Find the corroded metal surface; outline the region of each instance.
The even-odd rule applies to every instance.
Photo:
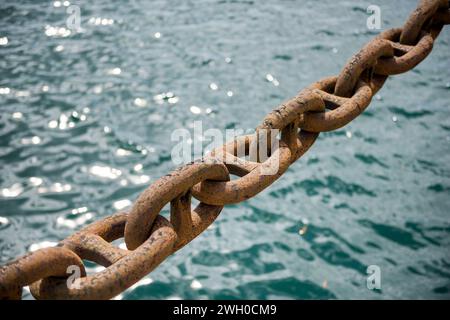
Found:
[[[147,239],[154,220],[158,215],[161,209],[169,202],[175,199],[187,191],[195,185],[205,180],[214,181],[225,181],[229,180],[229,176],[228,171],[225,165],[211,159],[211,161],[201,161],[192,163],[182,167],[156,181],[141,194],[131,209],[130,214],[125,227],[125,241],[129,249],[135,249]]]
[[[432,21],[434,16],[439,9],[442,12],[448,12],[448,7],[449,5],[448,0],[421,0],[418,6],[415,10],[410,16],[404,25],[400,38],[400,43],[404,44],[413,45],[421,33],[423,29],[428,28]]]
[[[279,146],[265,162],[256,164],[255,168],[237,180],[222,182],[216,182],[209,180],[204,181],[192,188],[193,195],[202,202],[212,205],[222,205],[241,202],[256,195],[270,185],[284,173],[291,163],[291,157],[292,153],[287,144],[281,141]],[[245,143],[245,149],[250,150],[250,144],[256,141],[256,135],[252,135],[233,141],[226,146],[226,151],[231,151],[230,148],[237,150]],[[265,170],[269,171],[274,166],[278,167],[276,174],[264,174]],[[226,166],[228,162],[227,152],[225,152],[222,158]]]
[[[403,27],[387,30],[371,41],[349,60],[338,76],[328,77],[313,84],[269,113],[253,135],[239,137],[221,147],[214,150],[202,160],[184,166],[156,181],[141,194],[129,212],[118,213],[93,223],[60,242],[57,247],[42,249],[28,254],[0,268],[0,299],[20,299],[22,287],[29,285],[32,295],[38,299],[109,299],[124,291],[150,272],[171,254],[179,250],[205,230],[219,215],[224,205],[243,201],[254,196],[266,188],[282,175],[292,163],[302,156],[314,143],[321,132],[334,130],[346,125],[365,110],[378,90],[382,87],[388,76],[409,71],[426,58],[444,25],[450,23],[449,5],[447,0],[421,0],[416,10],[412,13]],[[86,275],[82,259],[93,261],[105,267],[103,271],[90,275]],[[270,143],[263,146],[261,136],[272,138],[270,131],[275,129],[281,130],[281,138],[277,147]],[[79,267],[80,277],[74,286],[69,286],[67,270],[69,266]],[[253,149],[266,151],[268,158],[244,159]],[[116,247],[110,242],[125,237],[127,250]],[[160,215],[160,210],[170,202],[170,221]],[[191,209],[192,196],[202,201],[195,209]],[[267,174],[266,169],[276,166],[276,171]],[[230,180],[230,174],[240,176],[235,180]]]
[[[72,265],[79,266],[82,275],[86,275],[83,263],[79,256],[70,250],[59,247],[41,249],[28,254],[4,266],[0,270],[0,299],[6,299],[19,298],[21,295],[22,287],[44,278],[53,277],[62,277],[65,285],[64,277],[67,275],[67,267]]]
[[[155,220],[152,228],[150,237],[141,245],[135,250],[127,252],[121,257],[102,271],[92,275],[81,277],[78,284],[69,288],[65,279],[51,278],[45,278],[31,284],[30,288],[31,292],[36,299],[109,299],[117,295],[131,286],[149,273],[155,268],[168,256],[173,252],[177,236],[170,222],[162,216],[158,216]],[[85,245],[83,235],[88,234],[94,234],[89,230],[82,230],[79,234],[79,240],[76,240],[79,249],[77,253],[83,258]],[[104,257],[109,249],[98,253],[98,255],[90,254],[89,257],[95,262],[100,263],[104,263]],[[122,228],[128,215],[123,214],[119,216]],[[94,229],[105,223],[105,219],[98,224],[94,223]]]

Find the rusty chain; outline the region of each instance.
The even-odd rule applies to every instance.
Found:
[[[0,299],[20,299],[23,287],[29,285],[32,295],[37,299],[109,299],[124,291],[156,268],[162,261],[198,236],[218,217],[224,205],[243,201],[256,195],[274,182],[299,158],[313,145],[320,132],[335,130],[348,124],[367,108],[373,97],[382,87],[388,76],[403,73],[412,69],[428,56],[443,26],[450,23],[449,0],[422,0],[402,28],[389,29],[378,35],[349,60],[338,76],[325,78],[302,90],[297,96],[281,105],[268,114],[253,135],[239,137],[208,154],[205,158],[182,167],[156,181],[141,194],[128,213],[120,212],[93,223],[60,242],[56,247],[41,249],[26,255],[0,268]],[[277,129],[281,131],[279,147],[274,150],[267,146],[270,157],[263,162],[240,159],[238,150],[243,150],[248,154],[252,144],[258,144],[258,132],[262,129]],[[81,276],[77,285],[68,287],[66,270],[70,266],[79,266]],[[92,261],[105,267],[103,271],[87,276],[82,259]],[[264,168],[271,165],[276,160],[279,164],[278,171],[271,175],[261,174]],[[117,248],[110,242],[123,237],[128,250]],[[158,214],[170,201],[170,220]],[[201,203],[191,211],[191,201],[192,195]],[[230,180],[230,175],[239,175],[238,179]]]

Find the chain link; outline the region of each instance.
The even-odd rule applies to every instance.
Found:
[[[422,0],[402,28],[388,29],[372,40],[347,62],[339,75],[318,81],[300,92],[297,96],[278,107],[268,114],[253,135],[238,137],[221,147],[214,150],[203,159],[184,166],[161,178],[147,188],[138,198],[129,213],[123,212],[109,216],[86,227],[60,242],[57,247],[41,249],[26,255],[0,268],[0,299],[20,299],[23,286],[29,285],[32,295],[37,299],[109,299],[124,291],[149,273],[168,257],[194,239],[208,227],[219,215],[224,205],[241,202],[256,195],[274,182],[299,158],[312,146],[321,132],[335,130],[348,124],[365,110],[378,90],[382,87],[388,76],[407,72],[424,60],[432,50],[434,41],[444,26],[450,22],[449,0]],[[277,129],[282,132],[278,147],[260,145],[260,131]],[[238,157],[249,154],[254,147],[266,149],[269,156],[263,163],[259,158],[252,162]],[[106,267],[103,271],[87,276],[82,259],[92,261]],[[70,287],[67,283],[67,270],[68,266],[78,266],[81,276],[75,284]],[[119,238],[125,239],[128,250],[117,248],[110,243]],[[159,214],[162,208],[170,201],[170,221]],[[278,170],[273,174],[264,174],[264,169],[278,163]],[[195,209],[191,209],[192,195],[201,202]],[[230,174],[241,177],[230,181]]]

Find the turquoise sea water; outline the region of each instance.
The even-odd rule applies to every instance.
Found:
[[[338,73],[346,61],[378,32],[366,29],[367,7],[372,3],[381,7],[383,29],[400,26],[415,7],[416,1],[253,1],[236,0],[108,1],[73,1],[81,8],[81,33],[69,33],[65,24],[68,16],[63,2],[55,7],[52,1],[2,1],[0,5],[0,206],[0,264],[37,248],[51,245],[93,221],[126,207],[151,182],[174,169],[170,154],[175,143],[169,139],[174,128],[190,128],[195,120],[202,120],[204,129],[255,128],[271,109],[317,79]],[[279,181],[250,201],[225,207],[217,221],[200,237],[160,265],[152,274],[117,298],[124,299],[216,299],[241,298],[333,299],[450,298],[450,32],[448,27],[441,34],[431,55],[412,72],[391,78],[363,115],[343,129],[321,135],[309,152],[292,166]],[[366,288],[366,267],[373,264],[381,268],[381,291],[371,291]],[[32,298],[26,290],[23,297]]]

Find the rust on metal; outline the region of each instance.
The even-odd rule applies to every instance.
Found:
[[[28,254],[0,268],[0,299],[18,299],[21,295],[22,287],[29,285],[41,279],[51,277],[66,277],[68,266],[74,265],[79,267],[81,275],[86,275],[82,260],[75,253],[68,249],[59,247],[53,247],[51,248],[44,248]]]
[[[381,75],[393,75],[406,72],[412,69],[425,59],[431,51],[434,43],[433,35],[423,32],[421,37],[417,44],[406,49],[404,45],[397,43],[399,37],[402,29],[389,29],[378,37],[393,41],[392,45],[394,49],[400,52],[400,55],[395,55],[391,57],[379,59],[374,69],[374,72]]]
[[[131,209],[125,228],[125,240],[128,249],[132,250],[136,248],[147,239],[154,220],[165,205],[187,191],[194,185],[205,180],[214,181],[225,181],[229,180],[229,175],[226,166],[222,163],[217,162],[210,158],[210,161],[201,161],[188,164],[161,178],[146,189],[139,197]]]
[[[414,12],[410,16],[404,25],[403,30],[400,37],[400,43],[404,44],[413,45],[416,41],[422,31],[423,27],[427,27],[427,23],[431,21],[433,16],[439,9],[444,10],[448,10],[448,0],[421,0],[418,6]]]
[[[335,85],[334,95],[345,97],[350,97],[353,93],[353,91],[362,73],[366,70],[371,69],[380,58],[391,57],[394,55],[394,50],[390,42],[384,39],[374,39],[365,46],[355,55],[349,60],[339,75]]]
[[[109,299],[124,291],[149,273],[155,268],[168,256],[173,252],[174,247],[176,240],[176,234],[170,222],[162,216],[158,216],[153,225],[150,236],[144,243],[134,250],[129,252],[121,258],[100,272],[80,278],[78,284],[71,287],[68,287],[65,279],[51,278],[45,278],[34,283],[30,286],[30,290],[34,297],[38,299]],[[94,262],[102,263],[103,259],[98,260],[91,257]],[[119,219],[126,219],[128,215],[120,215]],[[81,258],[83,258],[82,251],[80,251]],[[104,224],[102,220],[99,225]],[[79,245],[83,248],[83,243]],[[125,226],[122,222],[120,225]]]
[[[287,169],[291,163],[291,152],[288,146],[281,140],[278,147],[265,162],[256,164],[253,169],[238,179],[230,181],[215,182],[208,180],[196,185],[192,189],[192,193],[194,197],[203,202],[212,205],[222,205],[240,202],[252,197],[266,188],[281,176]],[[214,150],[215,156],[222,155],[222,159],[226,166],[229,160],[228,154],[235,156],[238,150],[245,150],[247,156],[252,143],[256,144],[257,136],[255,135],[244,136],[228,143],[224,146],[225,152],[221,148]],[[272,167],[277,167],[277,171],[273,174],[264,174],[264,172],[270,172]],[[233,166],[238,166],[234,162]],[[245,169],[241,171],[245,174]]]
[[[332,99],[333,105],[332,110],[326,112],[314,113],[306,113],[301,115],[299,122],[299,127],[309,132],[322,132],[335,130],[344,126],[361,114],[369,104],[373,96],[373,91],[370,85],[366,82],[359,79],[356,90],[353,96],[347,100],[343,100],[343,104],[339,106],[335,106],[336,102],[339,103],[338,99]],[[311,88],[329,93],[327,90],[333,90],[338,78],[336,77],[330,77],[323,80],[312,85]]]
[[[372,98],[381,88],[389,76],[409,71],[426,58],[431,51],[435,40],[444,26],[450,23],[449,5],[447,0],[421,0],[402,28],[390,29],[380,34],[349,60],[338,76],[328,77],[314,83],[269,113],[253,135],[238,137],[213,151],[202,160],[184,166],[161,178],[148,187],[138,198],[130,212],[120,212],[93,223],[60,242],[57,247],[41,249],[0,267],[0,299],[20,299],[23,287],[29,285],[32,295],[37,299],[109,299],[124,291],[149,273],[171,254],[182,248],[204,231],[218,217],[224,205],[243,201],[256,195],[269,186],[312,146],[321,132],[335,130],[344,126],[353,120],[367,108]],[[83,259],[102,265],[105,269],[94,274],[86,275]],[[81,277],[69,287],[67,270],[70,266],[79,267]],[[160,215],[160,211],[170,202],[170,221]],[[110,242],[124,237],[127,249],[117,247]],[[253,149],[258,151],[257,159],[244,159]],[[191,209],[192,196],[201,201],[197,208]],[[281,138],[271,137],[273,128],[281,131]],[[259,150],[266,151],[267,159],[263,160],[259,155]],[[261,137],[270,138],[271,143],[262,144]],[[230,181],[230,174],[241,177]],[[268,174],[267,169],[273,167],[277,169]],[[279,142],[277,148],[272,143],[273,139]]]

